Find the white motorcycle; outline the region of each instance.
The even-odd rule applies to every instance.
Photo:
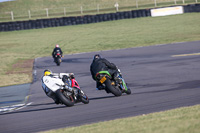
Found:
[[[84,104],[88,104],[89,102],[89,100],[87,96],[80,88],[77,82],[74,77],[71,77],[66,80],[65,83],[64,83],[62,79],[49,76],[43,76],[42,79],[42,87],[47,95],[52,98],[58,100],[58,103],[64,104],[69,107],[74,105],[75,103],[79,102],[83,102]]]

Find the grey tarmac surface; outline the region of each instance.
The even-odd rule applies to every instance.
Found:
[[[47,130],[87,124],[114,119],[134,116],[167,110],[185,106],[190,106],[200,104],[200,55],[195,53],[200,53],[200,41],[188,42],[172,44],[144,47],[123,49],[119,50],[103,51],[70,55],[65,55],[63,61],[58,68],[51,57],[37,58],[35,64],[36,76],[33,83],[30,88],[30,97],[28,101],[31,105],[21,109],[8,113],[0,114],[0,131],[3,133],[9,133],[18,132],[22,133],[43,131]],[[81,103],[79,103],[72,107],[66,107],[63,105],[58,105],[54,104],[53,100],[46,96],[41,87],[41,82],[40,80],[44,70],[48,68],[55,72],[73,72],[78,82],[82,89],[88,96],[90,100],[90,103],[85,105]],[[108,94],[104,91],[97,91],[95,88],[95,82],[92,80],[89,69],[94,54],[100,54],[107,59],[115,64],[120,68],[124,78],[128,84],[132,91],[131,95],[124,95],[120,97],[115,97],[111,94]],[[193,54],[191,55],[185,55],[173,57],[173,55],[180,55],[183,54]]]
[[[24,84],[20,85],[16,85],[3,87],[0,87],[0,111],[1,109],[1,108],[14,105],[23,104],[25,102],[25,98],[28,94],[29,92],[30,84]]]

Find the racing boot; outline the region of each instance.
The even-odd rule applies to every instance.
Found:
[[[59,104],[60,102],[58,98],[56,96],[54,92],[50,91],[47,93],[47,96],[53,99],[56,104]]]
[[[105,86],[98,82],[96,84],[96,90],[104,90],[105,88]]]
[[[53,99],[56,104],[59,104],[61,102],[57,99]]]
[[[95,89],[97,90],[104,90],[106,88],[104,86],[100,86]]]

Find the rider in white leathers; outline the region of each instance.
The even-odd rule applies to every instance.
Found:
[[[74,74],[72,73],[52,73],[51,70],[45,70],[44,72],[44,76],[42,78],[42,87],[46,95],[54,100],[56,104],[59,104],[59,99],[56,97],[55,92],[54,92],[45,85],[43,80],[45,77],[46,76],[57,79],[62,79],[58,81],[64,82],[63,83],[64,86],[66,84],[66,80],[70,79],[69,78],[74,76]]]

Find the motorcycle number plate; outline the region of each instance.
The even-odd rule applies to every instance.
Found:
[[[102,83],[104,83],[106,79],[105,75],[100,81]]]

